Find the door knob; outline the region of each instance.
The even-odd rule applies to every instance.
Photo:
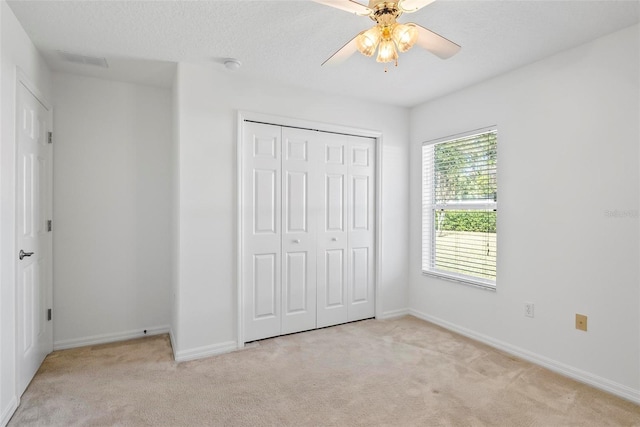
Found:
[[[19,253],[19,259],[21,260],[25,257],[29,257],[33,255],[35,253],[33,252],[25,252],[21,249]]]
[[[299,239],[295,239],[294,241],[293,239],[293,243],[300,243],[300,240]]]
[[[338,239],[334,237],[333,239],[332,237],[332,241],[337,242]]]

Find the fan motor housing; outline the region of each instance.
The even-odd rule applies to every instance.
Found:
[[[371,0],[369,4],[369,8],[373,10],[373,12],[370,17],[376,22],[383,25],[389,25],[395,22],[396,18],[400,16],[402,12],[399,8],[397,2],[391,2],[384,0]]]

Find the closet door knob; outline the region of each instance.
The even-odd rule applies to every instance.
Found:
[[[300,243],[300,240],[298,239],[293,240],[293,243],[297,243],[296,244]]]
[[[333,239],[332,237],[332,241],[337,242],[338,240],[338,239],[334,237]]]

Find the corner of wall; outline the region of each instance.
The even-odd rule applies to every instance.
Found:
[[[173,331],[173,328],[169,328],[169,335],[170,343],[174,360],[177,360],[177,356],[176,352],[177,346],[176,338]]]
[[[51,94],[51,72],[43,59],[29,38],[5,0],[0,2],[0,163],[0,190],[3,202],[0,208],[0,290],[0,348],[3,353],[0,356],[0,419],[2,425],[6,424],[19,404],[20,397],[16,394],[15,323],[15,271],[14,264],[15,242],[15,139],[14,131],[15,117],[15,90],[17,71],[21,70],[35,86],[49,101]]]
[[[210,345],[204,346],[182,351],[174,349],[174,358],[176,362],[182,362],[200,359],[222,354],[238,350],[237,341],[229,341]]]
[[[171,237],[172,250],[171,269],[172,279],[170,300],[171,306],[170,329],[170,335],[172,348],[175,360],[179,345],[178,337],[179,331],[179,306],[180,250],[180,141],[180,90],[179,86],[180,82],[180,64],[177,64],[173,81],[171,102],[172,106],[173,137],[172,142],[172,164],[171,164],[173,180],[171,192],[172,205],[171,226],[172,230]]]

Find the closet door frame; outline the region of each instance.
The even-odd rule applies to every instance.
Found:
[[[244,178],[244,125],[246,121],[262,123],[272,125],[298,128],[336,133],[371,138],[375,139],[375,152],[376,157],[375,174],[375,273],[374,283],[375,315],[377,319],[381,314],[380,281],[381,273],[382,245],[382,193],[382,133],[378,131],[351,127],[280,116],[246,111],[238,111],[237,116],[236,161],[236,223],[237,227],[236,248],[236,279],[237,323],[236,327],[238,348],[243,348],[245,343],[244,330],[244,286],[245,282],[243,266],[244,249],[243,245],[244,215],[244,209],[243,205],[245,185]]]

